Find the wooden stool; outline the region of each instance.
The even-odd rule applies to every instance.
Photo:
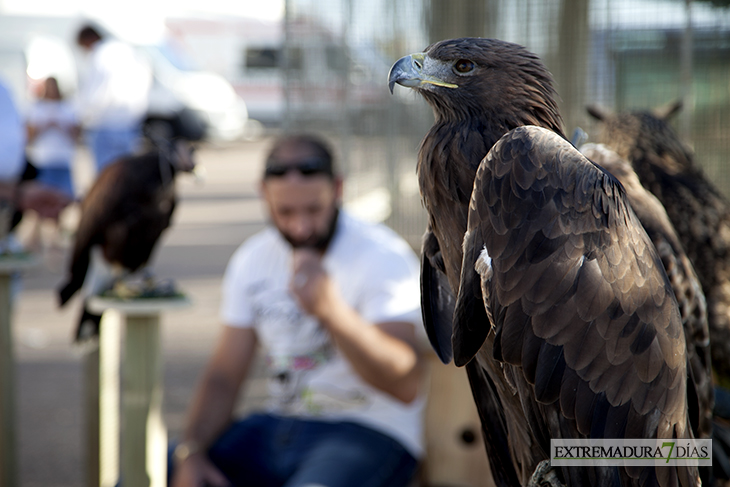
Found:
[[[14,364],[11,321],[13,308],[12,297],[12,277],[14,273],[35,266],[36,260],[29,254],[23,253],[0,255],[0,487],[13,487],[18,485],[16,450],[17,452],[16,433],[17,419],[15,413],[15,403]]]
[[[88,485],[114,486],[118,480],[119,467],[116,463],[120,424],[118,411],[120,330],[124,329],[124,352],[121,369],[121,425],[121,481],[125,487],[165,487],[167,471],[167,434],[162,417],[162,362],[160,332],[160,316],[162,312],[188,307],[191,303],[187,298],[147,298],[132,300],[92,297],[87,304],[91,312],[104,313],[100,328],[99,349],[95,358],[93,352],[88,356],[87,375],[90,389],[96,389],[96,394],[88,394],[91,408],[89,431],[89,439],[95,438],[89,450]]]
[[[423,481],[426,487],[493,487],[494,485],[481,433],[481,423],[474,402],[465,369],[456,367],[453,363],[444,365],[434,353],[428,353],[429,387],[425,421],[426,459],[423,468]]]

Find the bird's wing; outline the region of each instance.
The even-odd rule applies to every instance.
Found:
[[[108,166],[99,175],[97,179],[82,202],[82,214],[77,233],[76,241],[82,244],[86,244],[96,236],[102,234],[109,223],[119,218],[119,209],[129,197],[130,189],[128,173],[130,167],[126,160],[120,160]]]
[[[171,193],[167,196],[161,193],[166,190],[160,187],[157,197],[147,202],[138,202],[134,211],[129,212],[124,219],[111,224],[107,229],[106,236],[105,255],[111,261],[117,263],[132,272],[146,265],[164,230],[170,226],[172,214],[175,207],[174,195]]]
[[[424,235],[422,244],[421,259],[421,306],[424,326],[431,344],[441,361],[446,364],[452,360],[452,349],[451,345],[452,333],[452,321],[455,302],[455,298],[446,277],[443,260],[437,239],[429,228]]]
[[[110,222],[117,218],[118,209],[127,194],[125,187],[125,166],[120,160],[108,166],[100,174],[81,204],[81,216],[74,240],[74,244],[70,260],[67,280],[58,291],[61,305],[65,304],[83,285],[90,262],[90,251],[92,247],[100,242]]]
[[[538,127],[522,127],[509,132],[492,148],[477,172],[470,207],[468,230],[465,236],[461,284],[455,316],[463,309],[476,306],[474,289],[480,287],[494,333],[494,358],[517,369],[531,387],[533,397],[524,400],[559,408],[562,417],[575,421],[579,434],[594,437],[665,437],[686,437],[686,392],[685,341],[677,305],[657,253],[630,207],[619,182],[586,159],[568,143],[554,133]],[[454,358],[457,365],[470,361],[474,345],[465,342],[463,331],[489,327],[489,323],[470,324],[454,320]]]

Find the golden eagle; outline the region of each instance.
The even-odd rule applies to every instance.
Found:
[[[92,249],[100,249],[103,262],[108,268],[95,274],[88,294],[95,294],[104,291],[113,286],[116,281],[136,271],[146,265],[162,233],[170,224],[177,199],[174,184],[176,172],[194,170],[191,147],[186,143],[180,141],[174,144],[160,141],[161,148],[139,155],[124,157],[107,166],[100,174],[81,203],[81,216],[69,264],[68,277],[58,292],[60,306],[64,305],[84,284],[91,261]],[[77,332],[77,340],[94,336],[98,330],[99,317],[87,311],[85,305]]]
[[[548,480],[554,485],[696,485],[699,481],[697,467],[615,467],[597,466],[549,468],[550,438],[693,438],[688,416],[686,344],[677,302],[656,250],[630,206],[620,182],[583,156],[565,138],[550,74],[537,56],[518,45],[494,39],[462,38],[434,43],[422,53],[406,56],[394,64],[389,75],[390,88],[396,83],[415,89],[433,108],[436,121],[420,145],[417,169],[422,198],[429,215],[422,266],[424,324],[440,358],[466,366],[485,435],[485,442],[495,480],[501,485],[524,485]],[[457,297],[451,320],[449,305],[438,302],[450,292]]]

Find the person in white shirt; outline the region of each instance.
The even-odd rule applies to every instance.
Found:
[[[180,487],[205,485],[371,487],[402,486],[409,484],[422,454],[423,365],[417,344],[417,328],[421,326],[418,259],[408,245],[388,227],[361,222],[340,208],[342,181],[334,170],[330,151],[319,138],[297,134],[276,141],[267,160],[261,188],[272,225],[244,242],[231,258],[224,277],[221,316],[224,326],[219,342],[196,390],[182,442],[171,450],[172,486]],[[236,397],[248,373],[257,344],[262,346],[266,359],[270,396],[267,410],[236,421],[232,417]]]
[[[70,202],[76,198],[72,174],[72,165],[80,130],[75,107],[71,102],[63,98],[56,78],[48,77],[41,83],[38,99],[27,108],[26,123],[29,159],[37,170],[36,181],[55,189],[64,194]],[[56,253],[57,257],[61,253],[59,223],[58,218],[50,219],[35,219],[25,245],[29,248],[36,249],[44,242],[42,228],[47,222],[52,230],[51,244],[43,248]]]
[[[147,63],[143,62],[132,46],[118,40],[103,38],[101,33],[92,26],[85,26],[78,33],[77,42],[88,54],[88,65],[80,84],[78,96],[81,120],[90,149],[94,156],[97,172],[121,156],[134,153],[140,144],[142,133],[142,125],[148,106],[148,99],[152,81],[152,72]]]
[[[71,102],[64,99],[60,91],[57,80],[53,77],[49,77],[44,80],[39,99],[31,105],[27,113],[26,122],[29,147],[30,159],[38,171],[37,180],[61,191],[72,199],[75,197],[71,168],[75,154],[75,147],[79,132],[78,120],[75,108]]]

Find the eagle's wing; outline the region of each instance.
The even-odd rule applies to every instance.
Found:
[[[77,229],[70,261],[67,280],[59,290],[59,300],[61,305],[65,304],[83,284],[90,261],[90,251],[93,246],[100,243],[110,223],[117,219],[119,213],[118,208],[124,203],[124,198],[128,196],[128,189],[125,184],[125,165],[121,160],[109,165],[100,174],[81,204],[81,218]]]
[[[472,196],[457,310],[474,305],[471,291],[479,282],[495,336],[493,353],[497,360],[515,367],[532,387],[533,397],[523,399],[559,408],[562,417],[575,421],[579,434],[594,437],[686,437],[686,388],[685,341],[677,305],[655,249],[626,201],[622,188],[612,176],[595,166],[555,133],[536,127],[521,127],[505,135],[493,148],[479,167]],[[463,364],[473,358],[457,345],[465,323],[454,322],[455,363]]]
[[[446,364],[450,362],[452,358],[451,340],[452,336],[452,320],[455,303],[455,298],[446,277],[443,260],[437,239],[429,227],[424,235],[422,244],[421,257],[421,307],[424,326],[431,344],[441,361]]]
[[[424,325],[431,344],[441,361],[446,364],[452,360],[452,319],[456,300],[451,290],[445,272],[444,265],[437,239],[429,227],[423,237],[421,257],[421,302]],[[490,463],[493,478],[497,486],[520,486],[519,481],[509,455],[509,446],[504,408],[499,398],[499,393],[493,382],[476,363],[472,362],[465,367],[482,425],[482,435]]]

